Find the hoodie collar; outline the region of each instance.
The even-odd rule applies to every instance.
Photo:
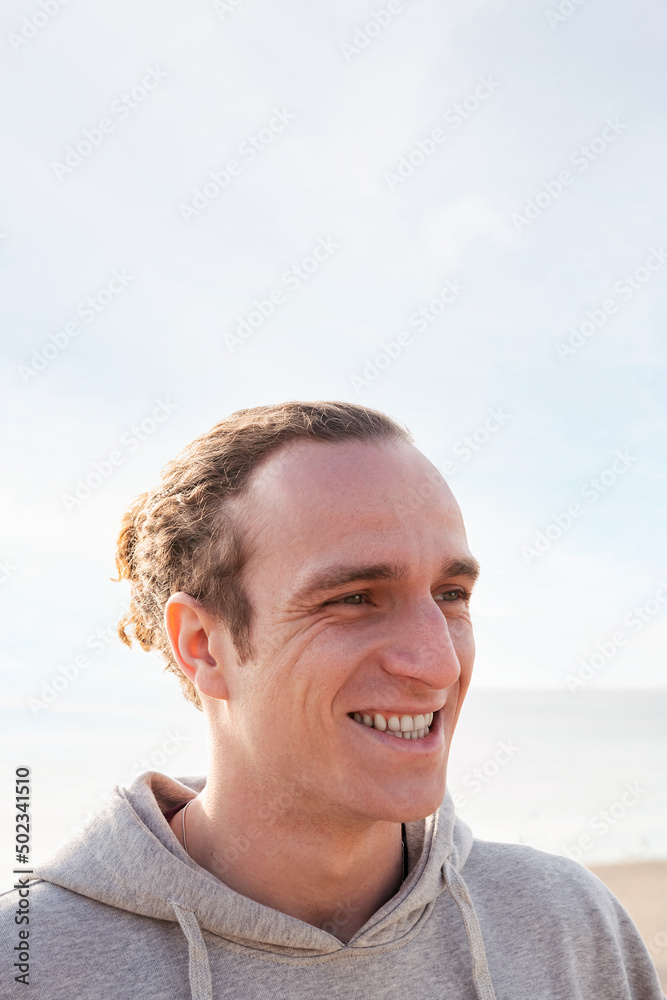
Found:
[[[456,902],[465,928],[471,954],[473,976],[478,1000],[495,1000],[480,927],[469,892],[461,872],[473,844],[470,828],[455,817],[452,798],[447,794],[439,811],[424,820],[406,824],[411,871],[399,890],[345,945],[328,932],[238,894],[197,864],[183,850],[163,815],[168,809],[194,797],[204,788],[205,778],[174,779],[156,772],[145,772],[130,787],[117,787],[88,826],[49,861],[38,867],[37,877],[119,909],[158,919],[178,922],[188,943],[191,1000],[213,1000],[208,955],[202,929],[247,949],[308,960],[343,951],[367,952],[404,942],[417,933],[443,891],[448,891]]]
[[[197,864],[182,849],[162,813],[201,792],[206,781],[202,777],[174,779],[157,772],[144,772],[128,787],[116,787],[92,821],[56,855],[39,867],[37,874],[41,878],[120,909],[163,920],[175,920],[171,899],[193,910],[201,928],[244,946],[293,955],[323,955],[343,949],[385,946],[408,935],[430,911],[438,895],[447,887],[442,867],[446,861],[460,871],[471,848],[472,836],[468,827],[456,819],[451,798],[448,794],[438,812],[422,821],[406,824],[411,872],[396,895],[381,907],[346,945],[327,932],[238,894]]]

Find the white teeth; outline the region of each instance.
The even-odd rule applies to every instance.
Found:
[[[372,716],[366,713],[355,712],[351,714],[355,721],[363,725],[402,739],[422,739],[429,734],[431,725],[434,717],[434,713],[419,714],[414,716],[405,715],[400,717],[394,714],[388,718],[378,712]]]

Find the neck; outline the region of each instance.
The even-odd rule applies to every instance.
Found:
[[[244,786],[242,794],[233,795],[233,788],[217,786],[210,776],[205,789],[188,807],[186,818],[187,849],[192,859],[235,891],[262,904],[323,929],[347,942],[385,902],[397,893],[403,878],[403,848],[400,823],[377,821],[333,823],[331,817],[313,818],[297,805],[297,796],[288,790],[268,798],[265,791],[253,797]],[[177,813],[170,824],[182,845],[182,812]]]

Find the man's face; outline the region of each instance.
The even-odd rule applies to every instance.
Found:
[[[443,800],[450,742],[471,675],[475,648],[467,602],[477,566],[469,551],[459,509],[448,487],[428,460],[410,444],[328,443],[297,441],[274,452],[257,471],[243,502],[243,531],[251,552],[241,577],[253,610],[251,662],[228,666],[229,697],[224,707],[225,742],[248,775],[260,776],[267,789],[297,788],[311,815],[351,823],[370,820],[407,821],[431,814]],[[420,729],[419,739],[404,735],[411,722]],[[398,721],[402,736],[392,735]]]

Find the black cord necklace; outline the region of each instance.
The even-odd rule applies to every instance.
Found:
[[[402,846],[402,881],[406,880],[408,868],[408,850],[405,824],[401,824]]]

